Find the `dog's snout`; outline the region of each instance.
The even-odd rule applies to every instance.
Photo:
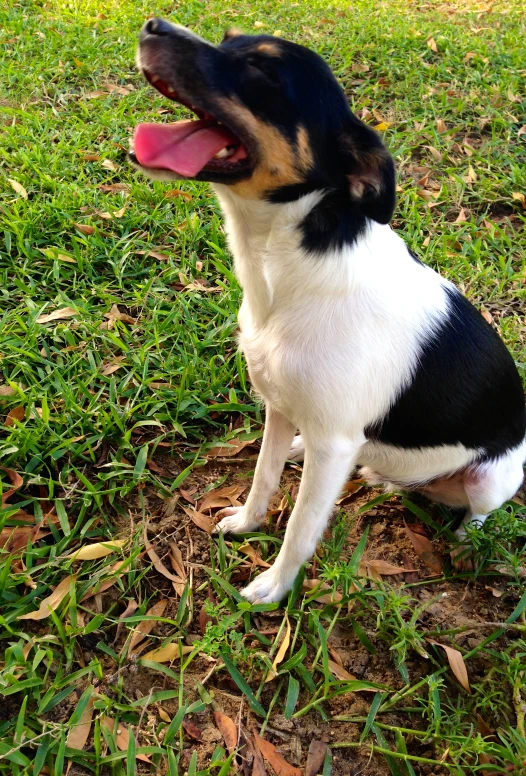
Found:
[[[143,33],[147,35],[166,36],[170,34],[173,30],[172,25],[168,22],[160,18],[153,18],[146,22],[143,28]]]

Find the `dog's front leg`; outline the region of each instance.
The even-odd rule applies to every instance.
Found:
[[[311,444],[306,440],[305,463],[297,501],[288,523],[283,544],[275,562],[272,567],[255,578],[241,594],[250,601],[266,603],[280,601],[290,589],[301,566],[313,555],[318,541],[326,526],[337,498],[355,462],[361,443],[335,439]]]
[[[271,406],[267,404],[265,426],[263,440],[254,475],[253,483],[245,505],[241,507],[226,508],[219,513],[222,518],[215,528],[215,532],[243,533],[252,531],[258,528],[266,517],[269,500],[278,488],[281,474],[296,430],[295,426],[283,415]]]

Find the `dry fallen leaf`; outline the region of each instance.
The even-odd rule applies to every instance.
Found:
[[[143,534],[146,553],[152,562],[155,569],[162,575],[168,579],[176,583],[182,583],[184,586],[185,579],[175,575],[170,572],[163,563],[153,547],[149,542],[147,536],[146,526],[145,524]]]
[[[349,499],[357,493],[363,489],[364,484],[362,480],[352,480],[347,482],[343,489],[342,494],[336,501],[336,505],[340,505]]]
[[[442,155],[440,151],[434,147],[430,145],[426,145],[425,148],[427,148],[430,152],[436,161],[441,161],[442,159]]]
[[[181,579],[186,580],[187,576],[181,551],[175,542],[171,542],[169,545],[170,549],[170,561],[172,566],[178,575]]]
[[[156,259],[160,261],[167,261],[171,257],[167,254],[155,251],[150,251],[140,250],[135,252],[139,255],[143,255],[147,257],[151,257]]]
[[[6,385],[0,385],[0,397],[11,396],[16,394],[16,390],[10,386]]]
[[[129,646],[128,654],[130,654],[135,647],[150,633],[157,623],[155,620],[144,620],[139,623],[134,630]],[[168,599],[161,599],[148,610],[145,616],[150,617],[162,617],[166,608],[168,603]]]
[[[334,676],[339,679],[343,681],[356,680],[356,677],[348,672],[344,667],[340,665],[335,661],[328,659],[328,665],[329,669]]]
[[[493,318],[492,314],[485,307],[481,307],[480,311],[482,316],[486,321],[487,323],[491,325],[492,324],[494,319]]]
[[[159,716],[163,721],[169,724],[170,723],[172,719],[168,713],[159,705],[158,704],[157,708]]]
[[[89,700],[85,709],[81,716],[80,720],[69,732],[66,743],[67,747],[79,750],[84,749],[90,733],[94,708],[94,700],[93,695]]]
[[[427,537],[418,534],[411,530],[405,521],[404,522],[406,531],[416,553],[427,566],[437,573],[441,573],[443,569],[443,563],[439,556],[434,553],[432,544]]]
[[[25,407],[21,405],[11,409],[8,413],[3,426],[10,427],[14,426],[15,421],[20,421],[24,419],[25,415]]]
[[[53,321],[58,320],[66,319],[74,316],[78,314],[77,310],[70,307],[66,307],[54,311],[47,314],[41,315],[36,319],[36,323],[40,323],[41,324]]]
[[[72,225],[79,231],[83,234],[88,236],[94,233],[95,231],[95,227],[87,224],[83,224],[75,223]]]
[[[519,129],[517,133],[519,137],[523,135],[526,135],[526,124]]]
[[[272,680],[276,677],[278,665],[282,662],[290,645],[291,628],[288,616],[286,614],[286,629],[278,650],[272,664],[272,670],[268,674],[264,682],[268,682]]]
[[[373,127],[376,130],[382,132],[389,128],[390,125],[391,127],[391,122],[387,122],[383,121]]]
[[[459,682],[467,692],[471,692],[468,678],[467,669],[462,655],[459,650],[453,648],[439,643],[433,640],[428,639],[429,642],[445,650],[449,664],[455,676]]]
[[[313,739],[309,746],[305,772],[305,776],[317,776],[321,771],[327,750],[327,745],[324,741]]]
[[[113,644],[116,644],[119,638],[121,632],[124,625],[123,620],[133,615],[139,606],[137,602],[133,599],[129,599],[128,605],[123,613],[119,617],[115,636]]]
[[[491,586],[485,585],[485,589],[491,591],[493,596],[499,598],[503,596],[505,591]]]
[[[160,648],[149,651],[142,656],[142,660],[147,660],[159,663],[171,663],[174,659],[179,659],[182,653],[183,656],[192,652],[194,648],[188,645],[181,645],[177,642],[173,642]]]
[[[394,575],[406,573],[408,571],[416,571],[413,568],[409,569],[402,567],[395,566],[385,561],[378,559],[374,560],[366,560],[365,562],[366,566],[376,574],[385,575]]]
[[[468,213],[466,209],[462,207],[457,217],[454,222],[455,223],[460,223],[467,222],[468,220]]]
[[[135,324],[137,321],[137,319],[132,317],[127,314],[120,311],[117,304],[113,304],[110,310],[104,314],[104,317],[111,321],[119,320],[126,323]]]
[[[468,168],[468,172],[464,178],[465,182],[469,183],[476,182],[477,178],[477,176],[471,164]]]
[[[253,564],[254,565],[263,568],[270,568],[271,564],[263,560],[258,554],[256,550],[250,543],[246,542],[239,547],[238,551],[249,557]]]
[[[23,198],[27,200],[28,198],[28,194],[24,186],[15,180],[8,178],[8,181],[11,185],[15,192],[19,194]]]
[[[438,53],[438,48],[435,40],[431,35],[427,40],[427,45],[434,53]]]
[[[18,617],[19,620],[41,620],[46,618],[50,615],[51,611],[55,611],[70,591],[72,586],[76,580],[76,575],[65,577],[47,598],[42,601],[38,610],[29,613]]]
[[[101,723],[113,734],[115,734],[115,741],[118,748],[122,751],[127,751],[130,737],[130,733],[127,727],[120,721],[119,722],[116,730],[115,728],[115,720],[109,716],[105,716]],[[136,754],[136,759],[147,763],[151,763],[151,760],[145,754]]]
[[[170,198],[180,197],[188,201],[192,201],[192,195],[187,192],[183,191],[179,189],[173,189],[168,191],[164,195],[165,197]]]
[[[259,21],[255,21],[253,25],[256,28],[262,28],[266,27],[266,23]]]
[[[522,206],[522,207],[526,209],[526,196],[521,192],[513,192],[512,195],[512,199],[513,199],[520,202]]]
[[[236,455],[249,445],[253,444],[254,440],[242,440],[237,437],[234,439],[230,440],[224,445],[215,446],[205,454],[209,458],[222,457],[232,457]]]
[[[302,776],[302,770],[289,764],[277,750],[275,746],[261,737],[254,731],[254,741],[256,746],[266,760],[274,770],[278,776]]]
[[[83,547],[68,556],[73,560],[93,560],[101,558],[119,550],[125,544],[125,540],[108,540],[110,541],[91,544]]]
[[[203,739],[202,731],[195,724],[195,723],[190,720],[183,720],[182,726],[186,733],[193,739],[197,741],[202,741]]]
[[[212,533],[215,527],[214,521],[208,516],[201,513],[194,509],[194,510],[189,509],[182,507],[183,510],[199,528],[210,534]]]
[[[95,153],[84,153],[82,157],[85,161],[90,161],[90,162],[94,161],[98,161],[100,159],[100,155]]]
[[[246,485],[232,485],[212,490],[207,493],[199,504],[199,510],[220,508],[230,506],[240,506],[240,502],[237,500],[246,488]]]
[[[19,474],[15,470],[0,466],[0,469],[6,473],[11,483],[12,487],[8,490],[2,493],[2,505],[4,505],[10,497],[12,495],[23,486],[23,477]]]
[[[316,588],[318,589],[318,595],[313,599],[309,599],[323,604],[336,603],[342,600],[342,594],[336,591],[328,593],[320,592],[326,590],[331,590],[330,586],[324,582],[320,584],[320,580],[316,579],[305,579],[302,586],[302,591],[309,592]]]
[[[121,363],[112,363],[114,364],[109,364],[103,367],[101,371],[101,375],[105,376],[109,376],[117,371],[125,365]]]
[[[114,162],[110,159],[105,159],[102,163],[102,167],[109,170],[113,171],[117,171],[117,167]]]
[[[447,132],[447,127],[444,120],[440,118],[436,120],[436,125],[438,133],[443,133]]]
[[[229,754],[235,751],[238,741],[238,728],[235,722],[227,715],[220,711],[214,711],[214,719],[217,727],[222,735]]]
[[[464,57],[464,62],[467,62],[476,57],[478,55],[474,52],[467,52],[465,56]]]
[[[113,183],[111,184],[101,184],[97,187],[102,191],[107,192],[130,192],[130,185],[123,183]]]

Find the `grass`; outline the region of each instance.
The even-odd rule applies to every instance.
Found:
[[[384,1],[373,8],[367,2],[235,3],[167,2],[22,0],[1,10],[2,73],[0,171],[1,371],[0,388],[2,503],[1,621],[4,658],[1,674],[0,774],[26,775],[168,773],[229,774],[234,760],[211,712],[224,712],[244,731],[238,747],[249,764],[253,727],[302,767],[315,729],[330,742],[319,773],[417,774],[526,773],[526,628],[524,588],[526,509],[517,503],[505,507],[472,536],[480,561],[479,571],[455,576],[446,561],[432,574],[409,544],[400,518],[426,525],[439,553],[450,541],[450,516],[392,495],[386,500],[361,490],[344,504],[306,577],[327,584],[323,600],[298,582],[284,609],[248,605],[237,593],[248,573],[247,552],[270,562],[282,540],[282,526],[237,541],[209,540],[181,508],[226,485],[249,485],[254,447],[229,460],[206,457],[217,440],[255,441],[261,432],[261,408],[252,396],[234,338],[239,297],[215,200],[207,186],[187,182],[177,188],[144,180],[127,166],[124,152],[135,123],[180,114],[142,83],[133,66],[138,29],[151,12],[168,15],[216,41],[228,25],[274,32],[311,46],[328,58],[360,116],[382,130],[398,164],[400,191],[395,225],[416,252],[462,288],[497,326],[526,378],[525,142],[524,16],[518,3]],[[376,557],[401,565],[405,552],[418,571],[396,576],[374,574],[364,561]],[[429,639],[458,650],[470,676],[470,693],[458,683],[443,650]],[[25,619],[61,584],[53,608],[41,620]],[[78,549],[117,538],[122,544],[102,546],[100,557],[77,558]],[[285,513],[299,474],[291,468],[285,478]],[[41,324],[38,317],[66,307],[71,316]],[[162,662],[147,653],[165,645],[171,660]],[[275,679],[264,682],[277,656]],[[162,559],[161,572],[149,543]]]

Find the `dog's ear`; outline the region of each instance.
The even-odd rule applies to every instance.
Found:
[[[382,224],[387,224],[392,217],[396,200],[395,166],[392,158],[383,144],[378,134],[354,116],[340,139],[340,147],[343,154],[345,174],[349,183],[350,196],[359,206],[364,215]]]

